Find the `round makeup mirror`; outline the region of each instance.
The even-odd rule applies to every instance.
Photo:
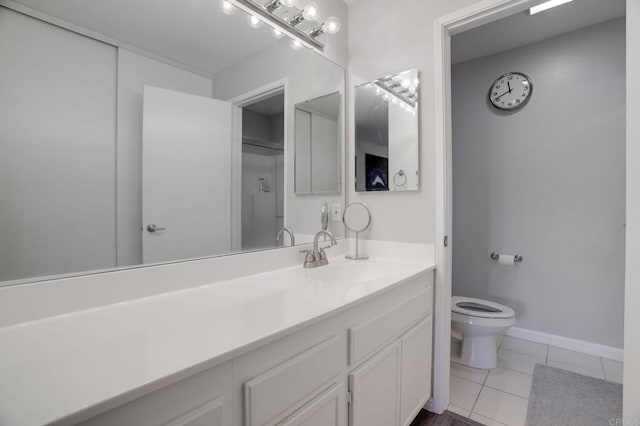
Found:
[[[359,260],[368,259],[368,256],[362,256],[359,252],[359,234],[369,228],[372,218],[370,211],[366,204],[359,202],[355,202],[346,206],[342,217],[345,227],[349,230],[356,233],[355,255],[347,255],[346,258],[349,259]]]

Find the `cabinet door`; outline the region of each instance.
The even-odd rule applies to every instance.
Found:
[[[209,403],[169,423],[167,426],[223,426],[223,404],[221,400],[217,400]]]
[[[280,424],[282,426],[341,426],[340,406],[343,405],[342,389],[342,385],[336,384],[331,387]]]
[[[399,340],[381,351],[352,372],[349,377],[351,397],[351,403],[349,417],[351,426],[391,426],[398,425],[399,419],[401,347]]]
[[[400,422],[401,426],[408,426],[431,396],[431,383],[432,335],[432,315],[418,323],[418,324],[404,335],[401,340],[402,349],[401,376],[401,413]]]

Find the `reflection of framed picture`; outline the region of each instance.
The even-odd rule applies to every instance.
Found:
[[[388,182],[388,158],[386,158],[370,154],[365,154],[366,189],[368,191],[389,191]]]

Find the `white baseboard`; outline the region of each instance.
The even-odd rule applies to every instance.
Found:
[[[437,414],[442,414],[442,412],[438,413],[436,412],[433,400],[433,398],[430,398],[426,403],[423,408],[428,411]]]
[[[506,335],[521,339],[550,345],[570,350],[600,357],[622,362],[624,353],[623,349],[589,342],[551,334],[516,327],[512,327],[507,331]]]

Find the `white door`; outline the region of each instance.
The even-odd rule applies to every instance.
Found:
[[[400,341],[396,341],[360,366],[349,375],[349,382],[352,400],[349,418],[349,426],[397,426],[399,422],[400,384],[400,364],[401,360],[400,347]]]
[[[400,426],[409,426],[431,395],[432,336],[432,316],[429,316],[404,335],[401,340],[401,388],[400,397],[401,401],[400,416]]]
[[[229,253],[231,245],[230,218],[231,184],[231,103],[149,86],[144,87],[143,138],[143,192],[142,196],[143,240],[143,263],[152,263]]]

